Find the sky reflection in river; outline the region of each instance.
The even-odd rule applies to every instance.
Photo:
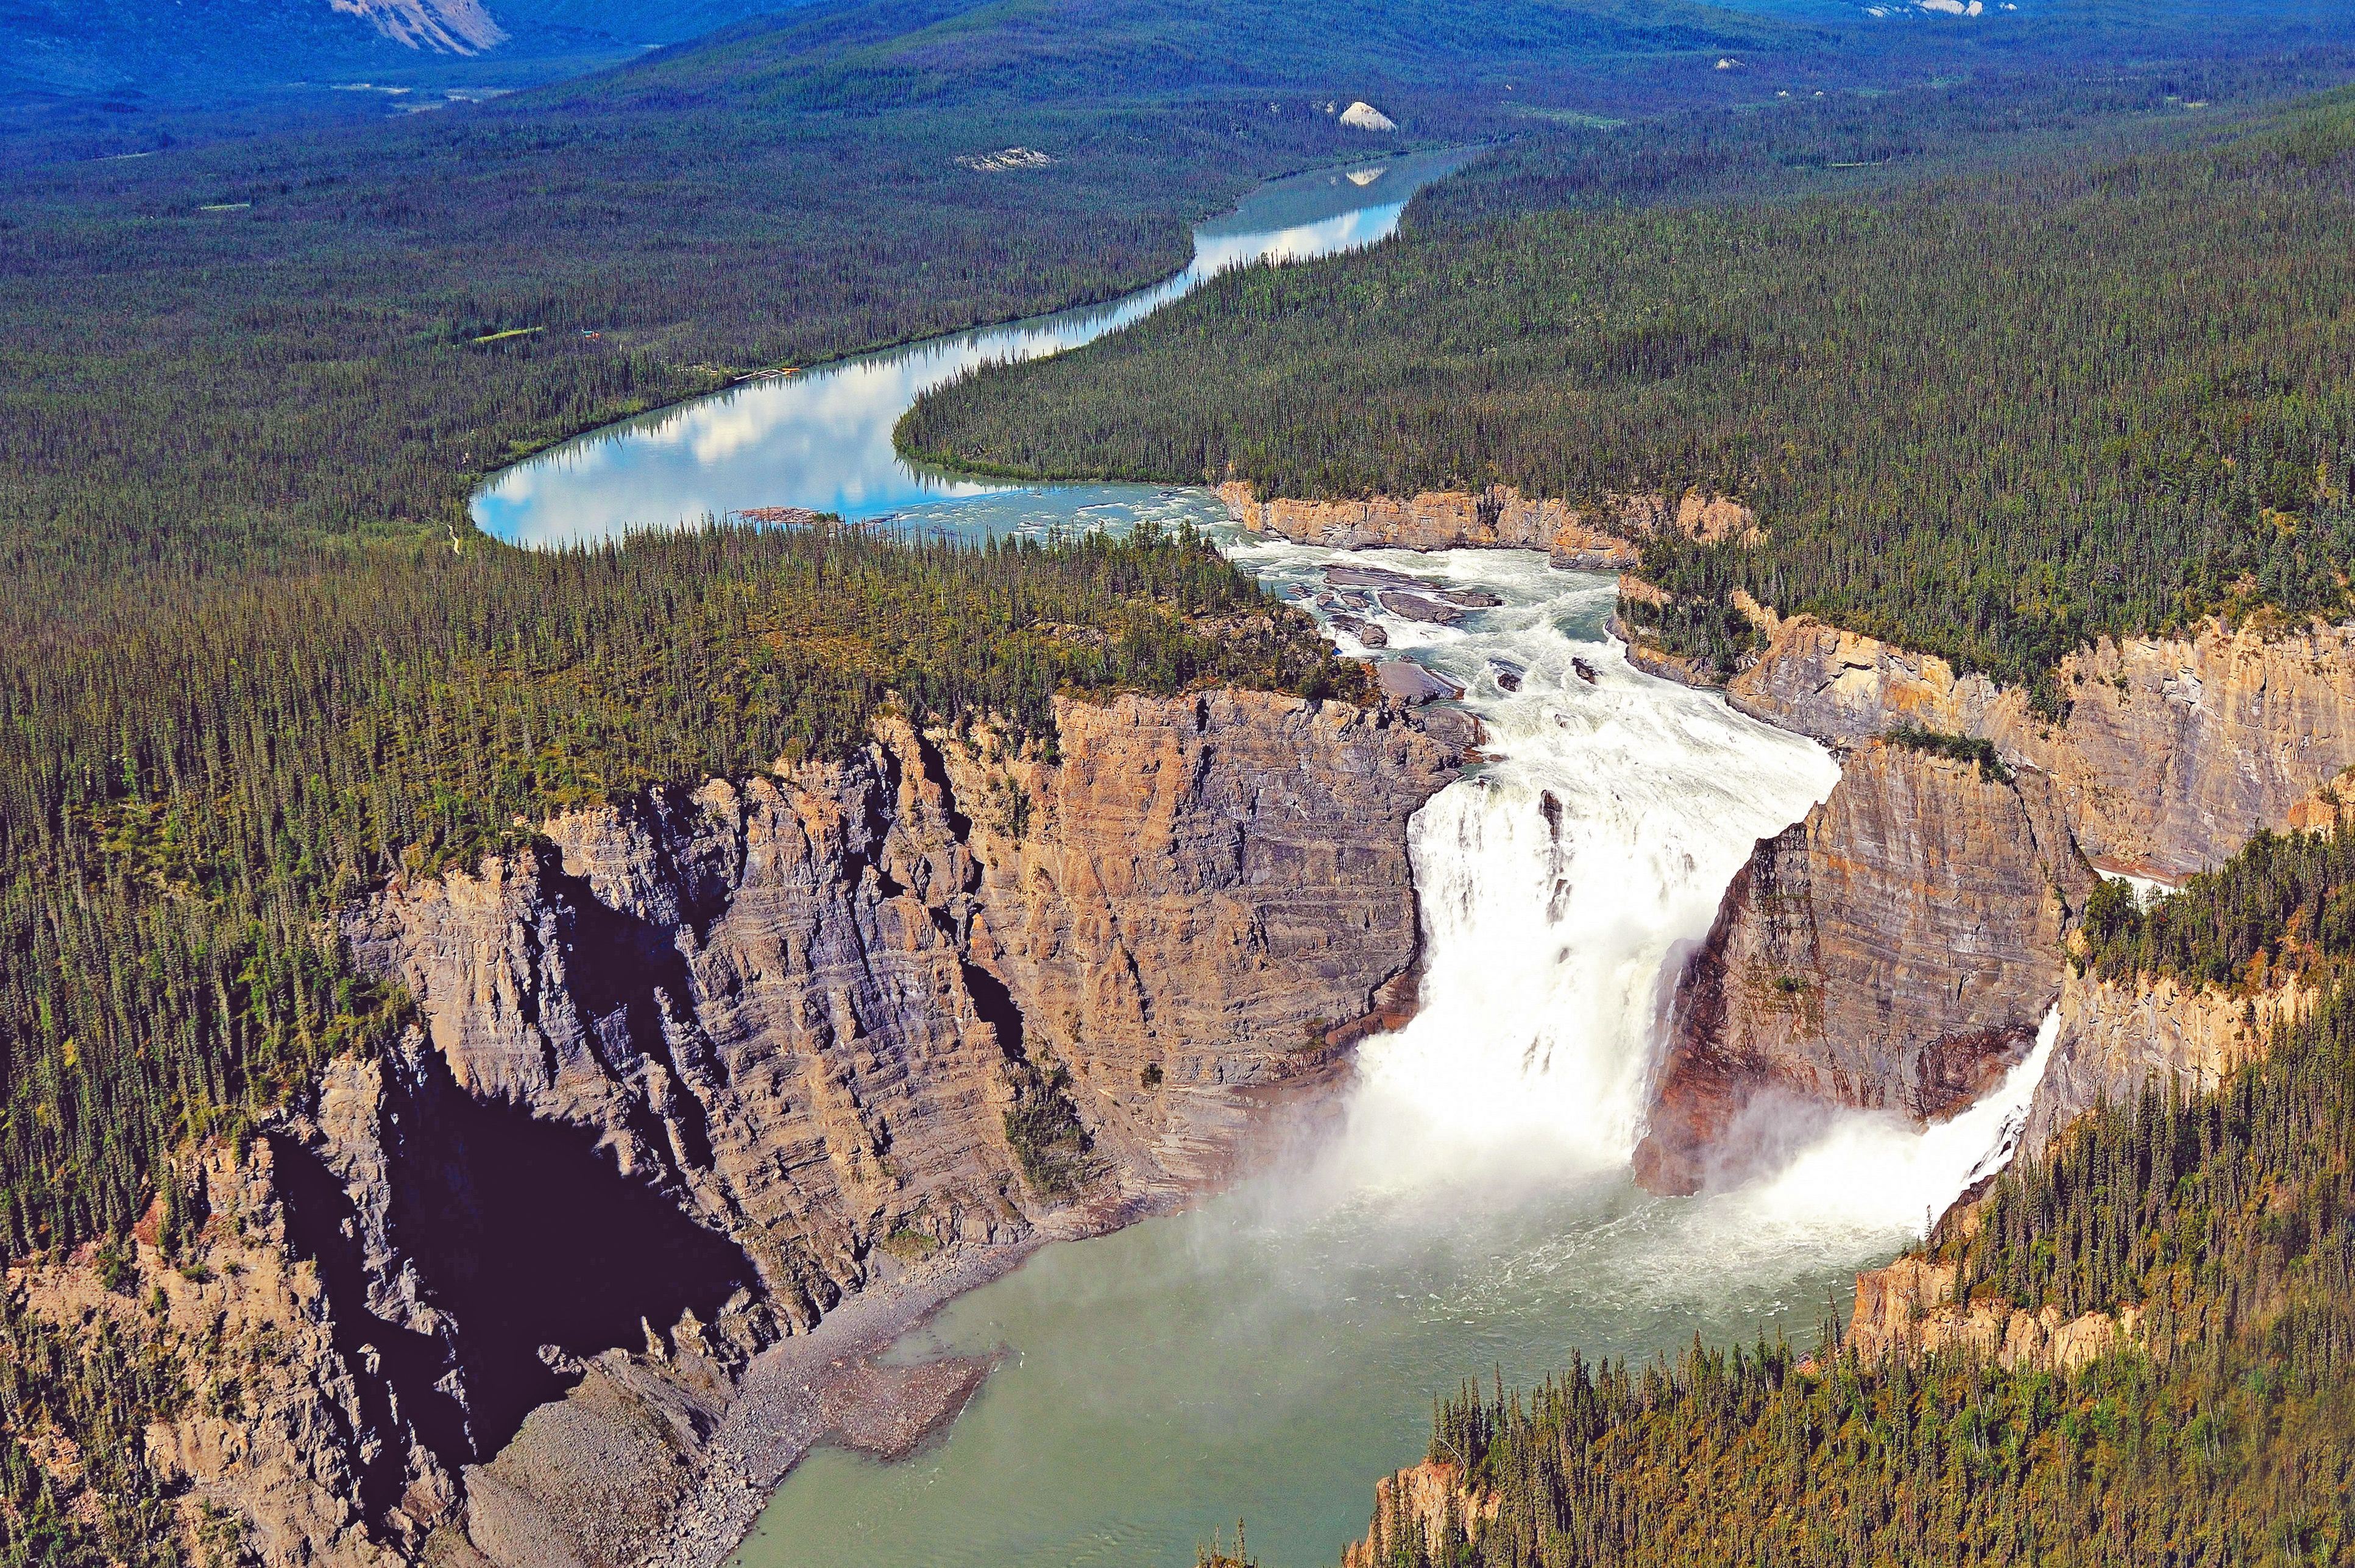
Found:
[[[1156,286],[1097,306],[964,333],[837,363],[791,377],[762,380],[588,434],[505,471],[474,497],[472,516],[485,532],[516,544],[548,546],[608,537],[637,526],[670,526],[758,506],[788,505],[836,512],[851,520],[890,518],[917,525],[933,518],[900,514],[942,503],[1005,495],[1018,514],[1152,495],[1151,486],[1013,486],[922,471],[900,460],[892,446],[893,425],[922,392],[984,362],[1035,358],[1079,345],[1134,322],[1226,269],[1255,261],[1304,260],[1369,245],[1392,232],[1412,191],[1463,162],[1466,153],[1425,154],[1271,183],[1228,215],[1197,228],[1195,259],[1183,272]],[[968,531],[990,514],[964,507],[943,520]]]

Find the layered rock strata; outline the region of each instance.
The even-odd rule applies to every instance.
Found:
[[[668,1518],[706,1486],[707,1450],[749,1372],[856,1293],[1016,1255],[1043,1225],[1082,1232],[1170,1201],[1218,1175],[1264,1086],[1322,1070],[1354,1020],[1411,1006],[1417,932],[1406,819],[1455,772],[1441,718],[1253,693],[1059,704],[1056,749],[1010,747],[996,735],[920,736],[888,721],[853,758],[648,795],[556,819],[528,849],[376,896],[346,919],[356,955],[414,999],[419,1024],[380,1058],[332,1062],[311,1094],[248,1147],[207,1153],[194,1242],[146,1235],[123,1272],[90,1255],[19,1279],[35,1311],[69,1324],[116,1312],[205,1394],[148,1436],[153,1465],[182,1489],[191,1532],[233,1524],[243,1558],[273,1568],[414,1559],[553,1568],[640,1563]],[[969,1393],[981,1370],[860,1367],[814,1370],[808,1424],[888,1452],[906,1446]],[[1052,1138],[1051,1170],[1020,1140]]]
[[[1851,1319],[1843,1342],[1867,1360],[1966,1350],[1992,1358],[2004,1367],[2073,1371],[2135,1336],[2142,1315],[2131,1306],[2115,1315],[2095,1312],[2067,1319],[2051,1305],[2037,1312],[1981,1301],[1964,1303],[1955,1300],[1957,1266],[1909,1255],[1884,1268],[1860,1273]]]
[[[2355,763],[2355,625],[2231,631],[2211,620],[2191,637],[2106,641],[2065,658],[2058,675],[2066,715],[2057,720],[2032,710],[2026,691],[1999,687],[1981,674],[1957,675],[1948,662],[1798,617],[1780,622],[1764,654],[1727,685],[1728,701],[1745,713],[1845,748],[1903,723],[1990,740],[2012,766],[2051,778],[2073,833],[2087,854],[2104,868],[2173,881],[2231,856],[2256,829],[2285,827],[2314,793]]]
[[[1683,971],[1635,1167],[1639,1181],[1655,1191],[1689,1192],[1759,1170],[1814,1129],[1828,1107],[1881,1108],[1924,1121],[1964,1108],[2028,1051],[2067,972],[2062,941],[2094,878],[2073,844],[2050,782],[2032,774],[1994,779],[1974,765],[1884,742],[1853,753],[1831,795],[1803,821],[1761,844],[1727,890],[1710,934]]]
[[[2031,1102],[2022,1138],[2024,1148],[2041,1148],[2096,1105],[2130,1103],[2147,1086],[2179,1086],[2186,1094],[2213,1091],[2225,1075],[2263,1051],[2276,1026],[2296,1022],[2317,1001],[2317,992],[2292,980],[2251,995],[2232,995],[2210,987],[2187,987],[2165,977],[2122,984],[2076,973],[2066,973],[2058,1000],[2060,1023],[2053,1054]]]
[[[1574,506],[1558,499],[1530,499],[1508,487],[1422,493],[1411,497],[1375,496],[1359,501],[1311,501],[1290,498],[1255,499],[1251,485],[1234,481],[1218,488],[1231,514],[1251,531],[1333,548],[1396,547],[1427,551],[1465,547],[1545,549],[1555,566],[1569,570],[1615,572],[1632,569],[1641,559],[1636,539],[1656,529],[1675,529],[1706,542],[1731,536],[1756,536],[1755,515],[1734,500],[1694,492],[1673,497],[1651,494],[1612,497],[1593,506]]]

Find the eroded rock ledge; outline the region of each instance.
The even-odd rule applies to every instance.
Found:
[[[652,794],[552,821],[532,849],[374,897],[346,922],[361,962],[405,986],[421,1022],[385,1058],[332,1062],[311,1094],[248,1149],[208,1148],[185,1195],[195,1241],[166,1258],[149,1225],[124,1269],[85,1256],[16,1276],[34,1310],[69,1327],[109,1318],[179,1355],[199,1396],[147,1441],[194,1526],[207,1508],[240,1522],[242,1556],[270,1568],[414,1561],[582,1568],[642,1562],[683,1505],[709,1490],[709,1449],[752,1375],[853,1305],[969,1285],[1045,1234],[1080,1234],[1172,1202],[1220,1175],[1266,1086],[1324,1072],[1352,1020],[1409,1007],[1418,935],[1405,826],[1469,741],[1433,715],[1220,691],[1058,706],[1059,759],[1008,751],[992,735],[921,736],[888,720],[850,760]],[[949,1368],[920,1387],[844,1340],[848,1365],[790,1371],[798,1443],[826,1427],[883,1451],[905,1446],[969,1393],[979,1368]],[[1008,1109],[1028,1110],[1055,1138],[1071,1189],[1028,1175]],[[716,1561],[733,1542],[706,1533],[670,1541],[674,1560]]]
[[[1332,548],[1396,547],[1427,551],[1465,547],[1543,549],[1561,569],[1604,572],[1629,571],[1641,561],[1637,540],[1647,532],[1671,528],[1700,540],[1756,535],[1755,515],[1735,500],[1694,492],[1673,497],[1657,494],[1618,496],[1582,508],[1555,498],[1531,499],[1501,485],[1480,491],[1424,492],[1410,497],[1376,496],[1352,501],[1256,500],[1249,484],[1231,481],[1217,490],[1231,512],[1248,530]]]

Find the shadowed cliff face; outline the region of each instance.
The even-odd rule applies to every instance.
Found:
[[[1689,960],[1678,990],[1670,1043],[1657,1074],[1636,1174],[1653,1190],[1683,1192],[1736,1181],[1771,1163],[1837,1107],[1886,1109],[1918,1121],[1945,1118],[1971,1103],[2029,1050],[2066,973],[2062,940],[2094,878],[2075,850],[2047,781],[2031,775],[1998,782],[1967,764],[1876,741],[1851,756],[1832,795],[1803,821],[1761,845],[1728,890],[1709,938]]]
[[[939,1245],[1018,1241],[1068,1194],[1033,1192],[1007,1117],[1060,1068],[1089,1151],[1081,1204],[1123,1213],[1212,1176],[1243,1125],[1243,1091],[1319,1065],[1311,1036],[1391,1001],[1416,955],[1405,820],[1453,774],[1453,749],[1398,715],[1246,692],[1061,706],[1058,759],[1005,752],[992,736],[922,736],[890,725],[856,758],[567,814],[535,850],[376,898],[347,921],[359,960],[408,988],[425,1022],[398,1063],[347,1072],[285,1164],[321,1172],[292,1207],[339,1305],[338,1347],[386,1381],[418,1446],[463,1469],[468,1538],[493,1561],[623,1561],[697,1477],[697,1445],[724,1408],[733,1372],[783,1323],[803,1326]]]
[[[432,1048],[464,1095],[581,1131],[618,1171],[743,1250],[767,1295],[805,1324],[889,1266],[872,1249],[897,1230],[941,1243],[1018,1237],[1038,1209],[1006,1136],[1005,1113],[1040,1073],[1061,1064],[1106,1168],[1105,1200],[1138,1201],[1199,1175],[1188,1126],[1235,1086],[1276,1081],[1300,1069],[1310,1026],[1364,1015],[1411,961],[1416,940],[1404,822],[1450,773],[1450,751],[1400,718],[1263,694],[1220,693],[1176,701],[1064,705],[1059,761],[1006,754],[989,736],[934,740],[895,728],[851,761],[573,814],[549,824],[547,850],[380,897],[350,925],[362,961],[402,982],[421,1006]]]
[[[654,794],[558,819],[532,849],[378,896],[346,916],[356,954],[414,998],[421,1024],[379,1060],[342,1060],[243,1157],[213,1150],[203,1179],[218,1196],[193,1249],[167,1258],[148,1236],[133,1257],[138,1298],[167,1302],[153,1320],[97,1285],[91,1259],[37,1282],[36,1310],[77,1314],[85,1297],[181,1355],[205,1395],[155,1452],[176,1485],[247,1518],[246,1552],[268,1567],[382,1564],[439,1541],[504,1564],[635,1563],[673,1507],[702,1484],[702,1448],[759,1350],[946,1246],[1018,1241],[1072,1202],[1103,1224],[1215,1177],[1247,1123],[1247,1090],[1322,1067],[1318,1033],[1398,1002],[1417,952],[1406,821],[1454,773],[1457,748],[1424,730],[1445,722],[1253,693],[1063,705],[1057,758],[1007,753],[992,736],[923,737],[889,723],[850,760]],[[1011,1139],[1045,1127],[1078,1160],[1079,1190],[1038,1191]],[[301,1361],[257,1376],[232,1363],[249,1343],[294,1347]]]

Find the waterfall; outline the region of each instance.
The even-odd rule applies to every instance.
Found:
[[[1639,1132],[1647,1079],[1683,954],[1707,934],[1723,891],[1759,840],[1797,821],[1838,780],[1837,764],[1815,743],[1742,716],[1721,700],[1638,673],[1602,628],[1616,591],[1607,579],[1553,572],[1533,553],[1333,552],[1279,542],[1238,545],[1237,559],[1276,583],[1319,588],[1328,564],[1393,570],[1446,588],[1485,590],[1503,601],[1452,627],[1387,614],[1379,601],[1311,607],[1381,625],[1387,654],[1409,654],[1456,683],[1487,730],[1483,762],[1423,806],[1411,830],[1425,945],[1421,1009],[1411,1023],[1360,1046],[1359,1078],[1340,1156],[1362,1192],[1509,1174],[1529,1179],[1624,1170]],[[1976,1108],[1926,1131],[1879,1114],[1834,1115],[1785,1170],[1748,1190],[1708,1201],[1719,1223],[1772,1233],[1916,1230],[1992,1160],[2004,1158],[2051,1048],[2051,1022],[2042,1046]],[[1367,652],[1346,629],[1334,631],[1346,652]]]

